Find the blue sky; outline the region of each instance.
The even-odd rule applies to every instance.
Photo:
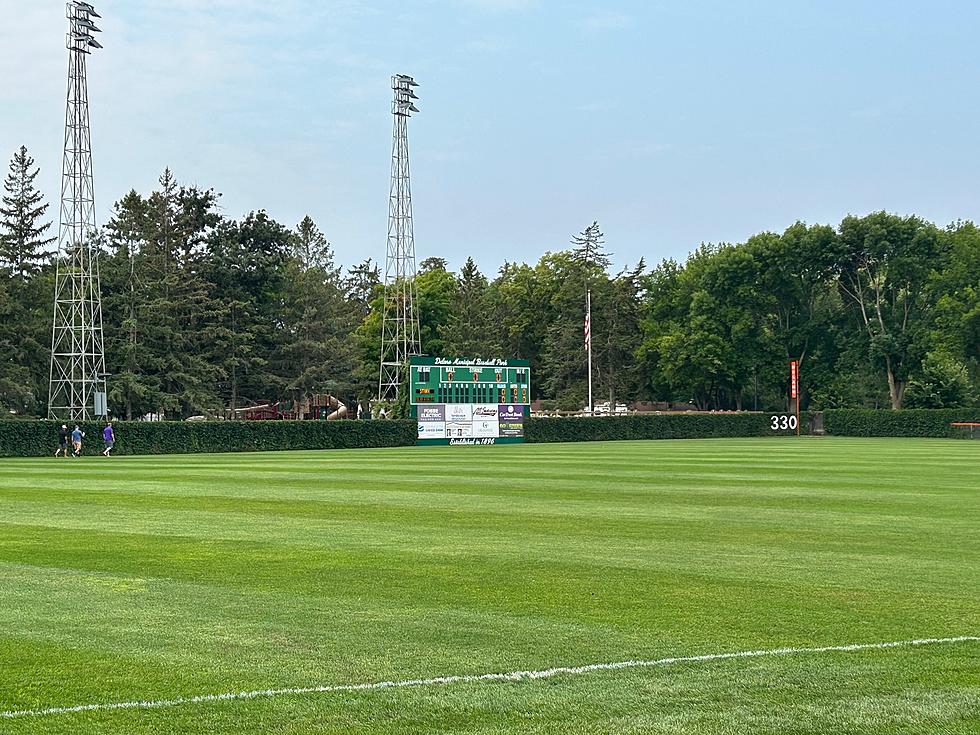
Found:
[[[978,117],[980,4],[964,2],[768,2],[549,2],[545,0],[168,0],[101,0],[104,49],[91,59],[89,74],[99,220],[128,189],[148,192],[166,165],[184,182],[215,188],[232,218],[261,207],[288,226],[310,213],[327,234],[343,264],[384,257],[391,132],[389,76],[401,71],[419,79],[422,112],[410,121],[417,256],[441,256],[457,267],[470,253],[489,274],[505,259],[534,262],[544,251],[565,248],[570,236],[598,218],[617,266],[684,255],[703,241],[739,241],[760,230],[784,228],[796,220],[837,223],[845,214],[879,210],[916,213],[944,225],[955,218],[980,219]],[[66,63],[64,3],[53,0],[0,0],[0,158],[25,143],[42,167],[41,187],[53,203],[59,189]]]

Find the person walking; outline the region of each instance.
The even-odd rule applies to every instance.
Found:
[[[76,457],[80,456],[82,448],[82,440],[85,434],[80,428],[79,425],[76,424],[71,434],[73,446],[73,456]]]
[[[114,445],[114,432],[111,421],[109,421],[103,431],[104,450],[102,453],[104,456],[109,457]]]
[[[54,456],[57,457],[62,453],[64,458],[68,458],[68,444],[69,432],[66,425],[62,424],[58,432],[58,437],[59,445]]]

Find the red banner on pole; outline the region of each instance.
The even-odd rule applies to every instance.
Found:
[[[794,360],[790,362],[791,374],[791,398],[795,399],[798,398],[799,388],[799,377],[798,362]]]

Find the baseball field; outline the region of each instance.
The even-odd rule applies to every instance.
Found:
[[[918,439],[773,438],[142,457],[0,460],[0,733],[142,734],[459,733],[980,733],[980,442]]]

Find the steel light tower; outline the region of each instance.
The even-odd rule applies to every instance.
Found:
[[[64,154],[60,217],[59,248],[54,299],[48,414],[49,419],[79,420],[106,416],[106,381],[99,274],[86,60],[92,49],[102,48],[92,34],[100,30],[92,21],[100,17],[93,6],[80,0],[72,0],[66,5],[69,24],[67,43],[69,60]]]
[[[392,156],[392,168],[389,207],[389,225],[385,273],[383,319],[381,335],[381,357],[378,399],[392,401],[397,400],[402,381],[404,366],[409,357],[420,354],[420,331],[418,314],[416,308],[416,269],[407,126],[408,118],[418,110],[413,102],[418,99],[414,90],[418,85],[412,77],[400,74],[392,77],[394,129]]]

